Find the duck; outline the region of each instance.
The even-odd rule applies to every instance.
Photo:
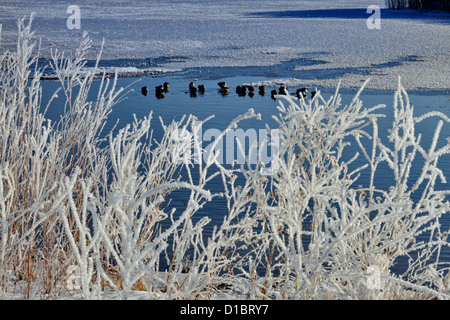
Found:
[[[226,84],[225,82],[219,82],[218,84],[220,88],[219,91],[222,95],[228,95],[229,91],[229,89]]]
[[[202,94],[204,94],[206,89],[204,85],[202,84],[198,86],[198,91]]]
[[[307,88],[300,88],[296,90],[296,94],[297,98],[301,99],[302,98],[306,98],[307,94]]]
[[[165,91],[163,86],[161,85],[158,86],[157,87],[156,85],[155,90],[157,94],[160,93],[164,93]]]
[[[219,82],[218,85],[220,88],[227,88],[227,86],[225,82]]]
[[[237,92],[238,96],[242,96],[241,97],[246,95],[246,87],[244,86],[237,86],[236,89],[236,94]]]
[[[147,95],[149,91],[147,87],[145,86],[141,88],[141,92],[145,97]]]
[[[286,95],[287,93],[287,88],[284,86],[280,86],[278,92],[280,95]]]
[[[169,83],[168,82],[164,82],[163,87],[165,93],[166,91],[166,94],[169,90]]]
[[[191,97],[193,97],[197,95],[197,89],[194,83],[192,81],[189,85],[189,89]]]
[[[254,91],[254,87],[252,85],[248,85],[247,88],[249,92],[253,92]]]
[[[266,95],[265,94],[265,86],[261,85],[259,87],[259,94],[262,96]]]
[[[278,90],[273,89],[271,92],[271,98],[274,100],[276,100],[276,95],[278,94],[277,91]]]
[[[248,94],[249,97],[252,98],[253,98],[255,94],[254,93],[253,91],[250,91]]]

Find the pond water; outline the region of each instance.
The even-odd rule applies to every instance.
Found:
[[[215,116],[203,126],[203,132],[209,128],[225,129],[235,117],[244,113],[250,108],[261,114],[261,120],[245,120],[238,125],[245,130],[250,128],[263,129],[267,123],[272,128],[276,127],[272,116],[278,114],[277,106],[280,101],[271,98],[270,91],[276,87],[267,87],[265,96],[260,95],[256,89],[253,97],[236,95],[235,87],[244,84],[270,80],[278,76],[267,69],[269,76],[260,76],[265,72],[259,67],[236,68],[195,68],[172,73],[134,77],[119,78],[117,86],[131,89],[126,99],[115,106],[108,120],[105,132],[109,132],[119,118],[118,129],[133,121],[133,113],[139,119],[152,113],[152,127],[154,139],[159,140],[163,133],[160,123],[159,116],[167,125],[174,119],[180,120],[183,115],[193,114],[201,120],[213,115]],[[408,91],[411,103],[415,106],[415,116],[434,110],[440,111],[450,117],[449,91]],[[387,131],[392,124],[393,114],[392,108],[394,92],[388,91],[365,89],[360,98],[364,103],[364,107],[369,108],[379,104],[385,104],[386,118],[379,120],[379,136],[386,141]],[[205,233],[211,232],[213,224],[220,224],[226,211],[226,201],[217,199],[204,207],[196,216],[197,220],[206,215],[213,220]],[[437,123],[437,118],[431,118],[417,125],[417,131],[423,134],[423,145],[426,149],[430,143]],[[387,190],[393,182],[392,173],[387,166],[380,166],[376,174],[375,183],[377,188]],[[181,210],[187,205],[188,191],[176,191],[170,205]],[[62,111],[62,105],[57,98],[49,109],[47,117],[57,121]],[[59,85],[57,81],[43,81],[43,92],[45,102]],[[197,85],[203,84],[206,88],[206,92],[191,98],[188,87],[191,80]],[[340,91],[343,105],[349,104],[358,90],[343,88]],[[155,87],[164,83],[169,82],[169,90],[162,99],[155,96]],[[450,178],[450,155],[443,157],[440,163],[446,177]],[[319,90],[326,99],[335,93],[335,88],[313,87],[312,90]],[[446,143],[446,138],[450,136],[450,124],[445,124],[441,133],[440,145]],[[228,95],[220,95],[218,83],[222,81],[226,82],[230,90]],[[442,261],[450,262],[450,251],[445,249],[441,256]],[[359,184],[368,185],[368,172],[362,173]],[[450,217],[442,217],[444,229],[450,229]],[[352,155],[359,150],[355,142],[348,150]],[[221,183],[210,185],[213,191],[221,191]],[[140,92],[144,85],[150,89],[146,97]],[[411,176],[412,181],[418,177],[419,172],[413,168]],[[361,155],[354,167],[364,164],[364,159]],[[446,188],[443,183],[438,188]],[[289,88],[292,92],[295,88]]]

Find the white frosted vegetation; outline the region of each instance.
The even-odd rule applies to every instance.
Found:
[[[180,140],[173,139],[173,131],[197,131],[199,119],[191,115],[163,126],[164,134],[160,141],[153,141],[151,133],[151,114],[101,138],[101,133],[112,107],[124,97],[125,89],[116,87],[116,82],[102,77],[93,102],[87,99],[98,70],[80,74],[90,42],[86,35],[74,59],[65,59],[63,53],[54,52],[52,66],[62,85],[57,94],[65,96],[65,114],[55,124],[46,119],[41,95],[40,70],[31,73],[30,68],[37,60],[31,38],[30,24],[20,21],[17,52],[7,52],[0,57],[0,297],[11,298],[19,290],[25,298],[58,298],[79,297],[90,299],[115,298],[182,299],[375,299],[446,299],[450,297],[448,261],[440,261],[440,251],[449,246],[448,234],[439,220],[449,212],[448,191],[437,189],[436,183],[446,183],[446,178],[437,161],[450,152],[450,143],[439,144],[441,128],[450,121],[443,113],[432,112],[417,118],[400,81],[393,100],[394,118],[386,141],[377,130],[384,105],[365,108],[359,98],[362,88],[349,105],[342,106],[338,90],[328,101],[319,92],[309,102],[281,95],[278,110],[279,148],[278,171],[272,176],[262,175],[261,166],[250,162],[228,166],[222,165],[214,152],[209,153],[209,160],[196,163],[171,161]],[[224,198],[227,213],[208,235],[203,231],[211,221],[207,216],[196,220],[196,214],[209,202]],[[431,145],[423,146],[420,134],[415,131],[416,124],[430,117],[438,119]],[[386,190],[376,188],[377,167],[385,164],[390,168],[394,183]],[[179,212],[168,207],[172,193],[179,189],[187,190],[184,208]],[[222,137],[242,121],[259,116],[250,110],[237,118],[221,133]],[[407,267],[402,274],[393,274],[392,269],[398,258],[407,259]],[[224,189],[217,194],[207,189],[212,179],[220,180]],[[68,281],[70,265],[78,268],[76,288]],[[411,169],[418,157],[423,164],[416,179],[411,179]],[[359,175],[369,172],[368,184],[360,186]],[[349,155],[349,143],[358,145],[361,152]],[[196,151],[202,149],[196,138],[188,141]],[[366,165],[354,167],[356,157],[365,159]]]

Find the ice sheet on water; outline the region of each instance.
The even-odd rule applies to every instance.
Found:
[[[176,72],[181,71],[180,69],[158,68],[147,68],[125,67],[109,67],[105,68],[100,68],[95,70],[99,76],[105,74],[108,76],[113,76],[117,73],[118,77],[136,77],[148,75],[159,75],[168,73],[172,73]],[[49,80],[55,79],[56,75],[51,71],[44,74],[41,78]],[[88,67],[81,70],[81,74],[87,74],[94,71],[94,67]]]
[[[31,4],[24,0],[1,4],[0,20],[3,24],[2,46],[14,48],[16,36],[14,21],[34,11],[36,15],[34,25],[36,36],[41,37],[43,55],[51,48],[74,50],[78,45],[83,31],[88,31],[93,41],[93,49],[97,49],[105,38],[104,59],[127,59],[183,56],[187,58],[179,61],[167,61],[158,66],[171,69],[214,66],[267,66],[294,59],[311,52],[325,52],[318,58],[326,62],[317,69],[354,68],[355,64],[360,68],[368,68],[366,78],[370,76],[374,87],[391,82],[392,87],[396,86],[396,76],[402,75],[406,89],[421,88],[448,89],[448,79],[444,76],[450,73],[448,58],[450,47],[449,15],[418,15],[403,12],[381,16],[381,30],[368,30],[366,22],[369,15],[363,10],[357,11],[353,8],[365,9],[370,5],[384,6],[384,0],[296,1],[281,0],[275,1],[240,0],[234,1],[171,0],[161,1],[135,1],[131,3],[125,0],[105,1],[76,1],[81,10],[81,30],[69,30],[66,26],[67,6],[74,3],[62,0],[56,4],[49,1],[36,1]],[[370,69],[373,62],[384,63],[409,55],[416,55],[425,61],[408,62],[397,69],[387,65],[381,70],[374,72]],[[360,85],[361,75],[348,71],[341,85],[356,86]],[[336,81],[331,74],[329,79],[318,78],[317,85],[335,85]],[[305,14],[304,10],[313,10],[313,16]],[[298,66],[300,72],[305,66]]]

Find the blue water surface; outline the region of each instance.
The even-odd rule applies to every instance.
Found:
[[[163,135],[159,118],[167,124],[174,120],[180,120],[182,116],[192,114],[201,120],[213,115],[215,116],[203,126],[203,132],[209,128],[225,129],[235,117],[244,113],[250,108],[261,114],[261,120],[252,119],[241,122],[239,127],[245,130],[251,128],[264,129],[267,123],[271,128],[277,128],[272,116],[278,114],[277,105],[281,102],[271,98],[270,91],[275,87],[267,87],[265,96],[259,95],[257,88],[253,97],[246,96],[242,97],[236,94],[235,87],[247,83],[251,83],[272,79],[265,75],[261,67],[247,68],[201,68],[166,74],[136,77],[119,78],[118,87],[126,87],[130,90],[125,99],[114,107],[103,133],[108,133],[119,120],[116,130],[133,121],[134,114],[139,119],[152,113],[152,127],[154,140],[158,141]],[[449,96],[448,91],[436,91],[422,90],[409,92],[410,101],[415,107],[415,115],[418,116],[433,110],[441,112],[450,117]],[[368,89],[363,91],[361,98],[366,109],[382,103],[387,106],[382,112],[387,116],[379,121],[379,134],[383,142],[387,141],[388,130],[392,125],[394,92]],[[213,225],[221,223],[226,212],[226,203],[224,199],[216,199],[197,213],[195,219],[207,216],[213,220],[205,232],[210,235]],[[430,118],[417,125],[417,132],[423,135],[422,142],[426,151],[431,143],[438,118]],[[385,165],[380,165],[375,178],[375,187],[386,190],[394,184],[392,171]],[[181,211],[186,207],[189,192],[181,190],[173,194],[171,205]],[[55,100],[48,111],[47,118],[58,120],[63,108],[62,97]],[[57,81],[42,81],[44,101],[49,98],[59,85]],[[206,88],[206,92],[195,97],[190,96],[188,86],[192,80],[196,85],[203,84]],[[358,90],[341,88],[342,105],[349,104]],[[450,178],[450,155],[441,158],[440,166],[446,177]],[[169,90],[162,99],[155,96],[155,87],[164,83],[169,82]],[[446,138],[450,136],[450,124],[445,124],[442,130],[438,147],[446,143]],[[336,88],[313,87],[312,90],[319,90],[326,99],[334,94]],[[229,95],[222,95],[218,90],[220,81],[225,81],[230,89]],[[419,176],[420,158],[411,172],[411,184]],[[369,172],[363,171],[358,184],[368,186]],[[360,151],[354,140],[352,146],[347,149],[349,157]],[[441,219],[444,231],[450,229],[450,220],[447,215]],[[441,260],[450,262],[450,252],[447,247],[441,254]],[[221,182],[210,185],[212,191],[221,191]],[[366,163],[361,155],[354,164],[355,168]],[[149,94],[145,97],[140,91],[143,86],[149,87]],[[441,182],[436,188],[449,188]],[[93,94],[99,82],[95,82],[93,88]],[[398,270],[404,269],[404,265],[399,264]],[[270,75],[278,77],[267,69]],[[288,88],[292,92],[297,88]]]

